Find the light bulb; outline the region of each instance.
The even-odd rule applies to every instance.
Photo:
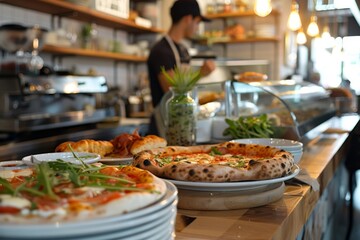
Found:
[[[272,10],[271,1],[272,0],[256,0],[254,6],[254,10],[255,14],[259,16],[264,17],[270,14]]]
[[[312,37],[318,36],[319,34],[319,29],[317,23],[317,17],[313,15],[314,16],[311,16],[310,24],[309,25],[307,29],[307,34]]]
[[[329,32],[329,27],[328,26],[324,26],[323,31],[321,36],[324,40],[325,39],[331,38],[330,31]]]
[[[306,35],[305,34],[302,28],[301,27],[298,33],[297,32],[297,36],[296,38],[297,44],[302,45],[306,43],[307,41]]]
[[[300,29],[302,25],[300,17],[298,10],[299,8],[298,4],[294,1],[292,4],[292,8],[291,12],[289,16],[287,25],[290,30],[295,31],[299,30]]]

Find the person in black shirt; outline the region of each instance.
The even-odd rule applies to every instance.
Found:
[[[147,64],[150,82],[153,106],[156,107],[160,102],[165,93],[169,90],[169,85],[165,77],[161,72],[161,67],[164,67],[167,72],[172,76],[174,67],[190,63],[191,58],[185,46],[180,43],[185,38],[190,38],[196,32],[198,25],[201,21],[210,21],[201,15],[199,6],[196,0],[176,0],[170,10],[171,20],[172,18],[172,24],[167,34],[159,41],[151,49]],[[205,76],[209,74],[215,69],[215,63],[211,60],[206,60],[200,70],[202,76]]]

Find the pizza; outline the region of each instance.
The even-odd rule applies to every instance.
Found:
[[[22,223],[26,224],[75,221],[124,214],[148,206],[163,197],[166,191],[165,182],[147,171],[131,166],[108,166],[97,163],[92,165],[77,165],[60,160],[53,162],[43,162],[31,168],[16,170],[6,170],[0,171],[0,224],[11,223]]]
[[[78,152],[86,152],[98,154],[103,158],[112,157],[110,158],[127,157],[131,157],[135,154],[141,151],[150,149],[155,148],[164,147],[167,145],[167,141],[163,138],[159,137],[155,135],[148,135],[143,137],[138,134],[137,129],[132,133],[124,133],[119,135],[113,139],[109,141],[97,140],[89,139],[85,139],[75,142],[71,141],[67,141],[60,144],[55,148],[55,152],[69,152],[73,151]]]
[[[192,146],[187,147],[181,146],[171,146],[144,151],[139,153],[134,156],[133,165],[140,168],[145,169],[160,177],[185,181],[212,182],[228,182],[250,180],[262,180],[282,177],[290,174],[294,165],[294,160],[292,154],[286,151],[274,147],[252,144],[244,144],[232,142],[226,142],[217,144]]]

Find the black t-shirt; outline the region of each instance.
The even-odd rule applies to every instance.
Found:
[[[164,92],[161,88],[158,78],[158,76],[161,71],[162,66],[167,70],[173,69],[176,65],[175,56],[168,42],[164,36],[160,41],[157,42],[151,50],[148,59],[147,64],[150,81],[151,90],[152,98],[152,102],[154,107],[159,104],[164,94]],[[185,46],[178,44],[174,42],[175,45],[179,53],[180,57],[180,63],[189,63],[191,58]]]

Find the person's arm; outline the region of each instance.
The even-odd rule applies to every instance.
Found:
[[[165,76],[161,71],[158,76],[158,79],[161,87],[164,92],[167,92],[169,90],[170,86],[170,85]],[[173,76],[174,73],[173,69],[170,69],[166,71],[170,76]]]
[[[203,75],[203,77],[208,75],[215,70],[215,62],[212,60],[205,60],[201,68],[200,69],[200,73],[202,77]]]

